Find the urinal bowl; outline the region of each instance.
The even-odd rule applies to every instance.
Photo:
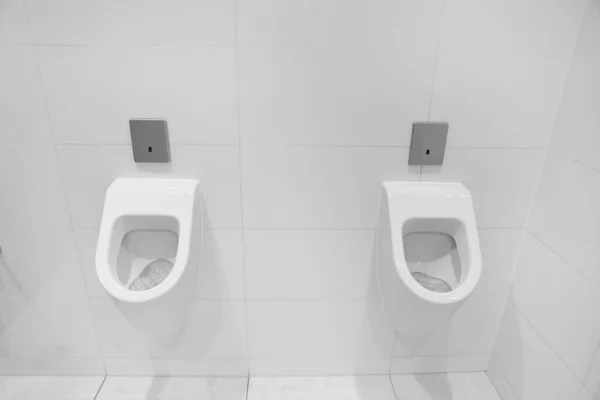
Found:
[[[184,328],[191,312],[198,283],[200,268],[202,240],[202,210],[200,196],[195,194],[188,199],[191,203],[180,202],[168,207],[169,200],[151,200],[151,193],[147,193],[146,204],[113,204],[121,195],[112,198],[108,189],[96,255],[96,269],[99,281],[115,302],[119,310],[126,319],[139,330],[160,337],[173,336]],[[151,289],[140,291],[131,290],[130,285],[145,267],[154,260],[168,260],[173,266],[171,271],[161,283]],[[197,183],[189,182],[187,186],[198,190]],[[123,182],[115,187],[123,189]]]
[[[379,285],[386,312],[396,330],[401,334],[407,336],[418,336],[431,331],[448,320],[473,291],[480,277],[481,262],[479,244],[472,208],[461,205],[465,200],[461,200],[444,209],[436,206],[437,201],[429,202],[404,200],[400,204],[393,204],[390,212],[390,198],[393,203],[394,190],[384,185],[377,236],[377,272]],[[415,271],[448,283],[450,291],[438,293],[423,286],[412,276]],[[415,204],[414,211],[410,207],[410,203]],[[399,213],[393,209],[400,206]]]

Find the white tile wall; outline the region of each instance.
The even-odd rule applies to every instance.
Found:
[[[600,284],[600,271],[598,267],[600,260],[600,253],[597,244],[600,239],[600,233],[597,229],[600,223],[600,214],[598,207],[600,200],[600,173],[564,157],[551,155],[547,160],[545,170],[540,183],[538,195],[532,214],[530,227],[531,231],[547,244],[554,251],[571,265],[586,276]]]
[[[374,294],[370,287],[376,284],[372,266],[372,259],[375,242],[375,232],[371,230],[337,231],[310,230],[300,231],[261,231],[247,230],[245,234],[246,262],[248,299],[312,299],[316,300],[365,299]]]
[[[0,121],[2,121],[2,134],[0,138],[0,144],[20,144],[27,145],[47,143],[51,143],[50,126],[44,100],[44,95],[33,49],[29,47],[0,47],[0,85],[1,89],[0,94]]]
[[[438,329],[434,335],[415,338],[397,335],[394,350],[394,358],[425,356],[435,356],[484,355],[489,354],[493,346],[498,323],[504,306],[504,299],[500,297],[473,297],[468,299],[452,317],[448,323]],[[465,329],[468,325],[469,329]]]
[[[577,379],[524,317],[520,313],[510,301],[504,313],[492,359],[504,373],[514,390],[521,399],[573,399],[577,393],[580,384]]]
[[[548,117],[556,115],[568,66],[569,57],[563,56],[463,53],[442,53],[438,56],[430,119],[449,122],[451,128],[447,146],[458,147],[545,148],[548,144],[555,119]]]
[[[29,30],[27,17],[25,11],[24,5],[22,0],[4,0],[0,5],[0,46],[5,45],[22,45],[31,43],[31,38]]]
[[[343,1],[203,0],[150,1],[0,0],[0,145],[0,242],[10,263],[24,266],[11,271],[0,266],[0,296],[7,296],[7,307],[0,307],[1,318],[7,330],[0,335],[0,372],[82,374],[100,370],[112,375],[237,375],[256,374],[334,374],[484,370],[491,342],[541,168],[584,0],[477,2],[470,0]],[[473,315],[438,336],[422,354],[392,350],[395,335],[381,309],[371,260],[382,181],[461,180],[473,191],[484,260],[484,275],[474,296]],[[193,316],[187,332],[169,349],[148,341],[122,318],[97,281],[94,269],[94,252],[105,190],[113,179],[122,176],[191,176],[201,180],[206,225],[202,271]],[[129,146],[129,118],[168,118],[173,164],[166,166],[135,166]],[[451,121],[448,151],[444,168],[407,167],[412,121],[440,119]],[[593,168],[593,154],[564,145],[565,154]],[[592,29],[588,29],[584,49],[597,49]],[[588,118],[576,126],[593,131],[595,120]],[[60,261],[79,249],[79,260]],[[580,141],[593,148],[594,140]]]
[[[290,46],[331,46],[369,48],[415,49],[435,49],[437,45],[439,23],[442,11],[442,0],[411,0],[396,2],[377,0],[366,3],[359,0],[310,0],[299,3],[292,0],[238,0],[236,4],[238,36],[238,44],[245,46],[251,45]]]
[[[408,146],[413,121],[426,120],[431,93],[435,58],[435,52],[406,52],[377,50],[363,51],[351,49],[270,47],[264,48],[251,47],[239,49],[240,125],[242,144],[271,144],[326,145]]]
[[[419,167],[408,167],[408,148],[338,147],[309,147],[246,147],[242,149],[244,227],[255,229],[376,229],[381,183],[390,180],[412,181],[418,179]]]
[[[446,0],[441,32],[441,47],[448,50],[535,53],[556,53],[569,54],[577,35],[578,26],[585,0],[507,0],[499,2],[483,2],[476,0]]]
[[[25,0],[35,43],[51,45],[231,45],[235,43],[234,0],[176,0],[168,3],[158,0],[139,0],[123,2],[116,0],[98,2],[91,0]]]
[[[40,51],[40,68],[48,103],[48,110],[53,127],[57,143],[101,144],[130,143],[128,120],[132,118],[167,118],[170,140],[174,144],[237,144],[237,129],[235,63],[235,52],[233,48],[220,47],[47,47]]]
[[[568,264],[532,235],[527,234],[522,245],[521,253],[516,269],[511,296],[515,304],[552,348],[579,379],[583,379],[594,352],[600,341],[600,287],[571,268]]]
[[[459,149],[449,148],[446,152],[443,166],[424,166],[421,179],[425,181],[455,181],[462,182],[472,193],[478,228],[521,228],[525,226],[530,204],[535,194],[535,187],[543,162],[544,152],[540,150],[494,149]]]
[[[599,399],[600,395],[597,377],[600,373],[596,355],[600,340],[600,283],[598,239],[597,229],[600,209],[600,172],[594,148],[598,143],[597,131],[600,124],[593,107],[600,81],[597,47],[600,41],[595,33],[600,32],[600,3],[596,0],[588,0],[585,9],[566,81],[553,135],[517,264],[512,287],[511,300],[514,304],[506,312],[492,361],[499,368],[495,376],[505,376],[506,384],[500,379],[493,379],[497,385],[511,387],[521,399],[542,398]]]
[[[302,361],[309,360],[317,363],[321,360],[326,363],[331,360],[384,359],[389,369],[389,359],[392,349],[394,334],[387,321],[379,302],[375,300],[337,301],[315,300],[311,301],[291,300],[272,300],[268,301],[250,300],[247,302],[248,320],[248,332],[250,363],[250,371],[253,375],[254,361],[269,360],[274,370],[262,373],[271,375],[279,370],[278,363],[286,365],[288,359]]]

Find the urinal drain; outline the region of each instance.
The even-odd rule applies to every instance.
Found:
[[[129,289],[133,291],[143,291],[151,289],[157,286],[164,281],[171,271],[173,267],[173,263],[171,261],[164,259],[157,259],[148,264],[142,271],[138,277],[130,284]]]
[[[431,291],[438,293],[446,293],[452,291],[451,286],[445,281],[441,279],[433,277],[423,273],[419,272],[413,272],[412,275],[415,280],[423,287]]]

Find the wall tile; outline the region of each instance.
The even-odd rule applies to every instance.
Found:
[[[391,370],[391,374],[417,374],[432,373],[455,372],[466,372],[483,371],[488,367],[489,355],[485,355],[471,355],[449,356],[434,356],[412,357],[394,357],[392,361]]]
[[[238,41],[239,45],[319,46],[339,46],[359,48],[428,49],[435,50],[437,43],[438,27],[442,11],[442,1],[438,0],[390,2],[379,0],[372,1],[367,4],[358,0],[310,0],[299,3],[292,0],[241,0],[236,3],[237,13]]]
[[[431,95],[435,54],[430,52],[364,51],[343,49],[317,48],[245,48],[239,50],[240,102],[240,124],[242,143],[247,144],[359,145],[409,145],[412,123],[416,120],[426,120]]]
[[[34,298],[12,298],[3,300],[3,306],[0,310],[0,322],[4,328],[0,336],[0,358],[15,358],[28,359],[34,365],[28,369],[33,372],[35,369],[51,373],[55,365],[60,375],[62,363],[71,359],[97,359],[101,357],[93,322],[90,312],[89,305],[84,295],[76,296],[73,293],[54,285],[41,292]]]
[[[199,284],[197,297],[203,299],[238,299],[242,300],[245,298],[244,249],[242,230],[204,230],[203,252],[202,256],[203,258],[199,280]]]
[[[249,300],[247,303],[248,317],[249,352],[251,360],[280,360],[284,363],[288,360],[318,360],[370,358],[386,359],[389,363],[394,334],[377,300],[339,301],[265,301]]]
[[[600,128],[600,117],[595,106],[600,102],[600,77],[597,72],[600,68],[600,50],[595,54],[577,54],[572,58],[569,74],[564,89],[560,111],[557,118],[552,144],[552,149],[588,166],[600,171],[600,161],[596,151],[600,145],[600,137],[597,133]]]
[[[575,51],[575,55],[588,54],[600,55],[600,2],[597,0],[589,0],[584,11],[579,30]],[[587,77],[592,78],[594,74]]]
[[[61,180],[54,150],[51,146],[0,146],[0,171],[11,171],[0,175],[0,186],[2,190],[2,200],[0,204],[0,226],[7,228],[27,231],[45,228],[66,228],[71,226]]]
[[[233,48],[205,47],[46,47],[40,53],[40,66],[56,141],[60,143],[95,143],[99,144],[130,143],[128,120],[134,118],[164,118],[168,120],[170,140],[172,144],[236,144],[238,139],[237,126],[235,62],[235,53]]]
[[[448,356],[489,354],[493,348],[495,336],[505,301],[503,297],[470,297],[456,312],[448,323],[440,327],[430,336],[424,336],[416,338],[404,337],[397,335],[394,350],[394,357],[435,356]]]
[[[51,131],[45,104],[40,77],[35,58],[34,51],[28,47],[0,47],[0,85],[1,89],[0,94],[0,123],[2,127],[2,134],[0,138],[0,144],[20,144],[35,145],[52,143]],[[0,22],[2,13],[2,5],[0,5]]]
[[[419,167],[407,166],[408,148],[280,147],[248,147],[242,149],[244,227],[254,229],[376,229],[381,185],[384,181],[393,180],[409,181],[418,179]]]
[[[492,354],[492,362],[497,364],[504,374],[512,387],[521,399],[551,399],[561,400],[574,398],[580,385],[576,378],[532,327],[510,302],[507,306],[501,323],[495,348]]]
[[[600,240],[600,233],[597,229],[600,224],[600,173],[560,156],[550,155],[547,159],[540,183],[536,200],[531,216],[530,230],[575,268],[588,277],[600,284],[600,270],[597,266],[600,262],[600,251],[597,244]]]
[[[545,148],[549,143],[569,62],[569,56],[536,56],[465,53],[441,53],[438,58],[430,119],[450,122],[448,147],[476,147]]]
[[[481,229],[478,231],[482,258],[482,273],[479,281],[471,296],[504,296],[508,292],[519,248],[523,233],[522,229]]]
[[[523,243],[513,283],[511,296],[515,304],[559,356],[569,367],[579,379],[583,379],[593,353],[600,341],[600,288],[567,264],[536,238],[527,233]]]
[[[159,0],[138,0],[123,2],[116,0],[98,2],[91,0],[25,0],[34,37],[37,44],[96,45],[233,45],[235,40],[234,7],[234,0],[177,0],[166,3]]]
[[[147,336],[129,323],[110,299],[92,299],[91,303],[98,330],[99,338],[103,353],[106,358],[119,359],[169,359],[191,361],[206,361],[214,359],[237,360],[244,360],[246,356],[245,333],[245,320],[244,303],[239,301],[203,300],[196,301],[188,324],[184,331],[170,343],[162,342]]]
[[[600,346],[596,350],[588,369],[585,377],[583,382],[585,387],[589,393],[593,395],[594,400],[600,399]]]
[[[375,231],[261,231],[247,230],[245,234],[248,299],[365,299],[374,294],[369,292],[371,286],[377,287],[372,262],[375,239]]]
[[[445,3],[441,34],[441,45],[442,49],[465,50],[476,50],[492,52],[567,53],[571,51],[577,32],[585,0],[532,0],[524,2],[519,0],[507,0],[500,2],[483,2],[476,0],[447,0]]]
[[[423,167],[422,181],[455,181],[462,182],[472,193],[478,228],[524,227],[531,202],[535,192],[535,185],[543,162],[544,152],[535,150],[460,149],[447,149],[443,167]]]
[[[17,231],[0,229],[0,243],[2,247],[2,252],[0,260],[0,298],[20,298],[31,300],[49,290],[62,291],[67,291],[75,297],[85,297],[82,275],[79,269],[79,260],[73,235],[70,229],[55,228],[26,231]]]
[[[4,0],[0,5],[0,45],[16,45],[31,44],[31,39],[25,9],[22,0]]]
[[[114,179],[126,176],[153,177],[186,177],[199,179],[204,203],[204,220],[206,228],[241,228],[240,185],[239,181],[238,148],[228,146],[171,146],[172,163],[163,165],[153,164],[135,164],[132,159],[131,147],[124,145],[97,145],[93,146],[75,145],[58,146],[59,159],[74,227],[80,228],[99,227],[100,223],[106,189]]]

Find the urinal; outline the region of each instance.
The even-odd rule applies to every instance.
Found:
[[[473,291],[479,280],[481,272],[481,255],[471,194],[461,183],[388,182],[383,184],[377,238],[377,275],[380,289],[387,314],[396,330],[405,336],[417,336],[431,331],[448,320]]]
[[[96,272],[101,285],[115,301],[122,314],[137,328],[157,336],[172,336],[184,328],[192,308],[199,274],[203,233],[202,207],[198,181],[190,179],[167,179],[141,178],[137,179],[117,179],[107,189],[96,251]],[[153,288],[137,284],[142,277],[148,275],[148,269],[159,264],[162,269],[149,272],[162,274]]]

